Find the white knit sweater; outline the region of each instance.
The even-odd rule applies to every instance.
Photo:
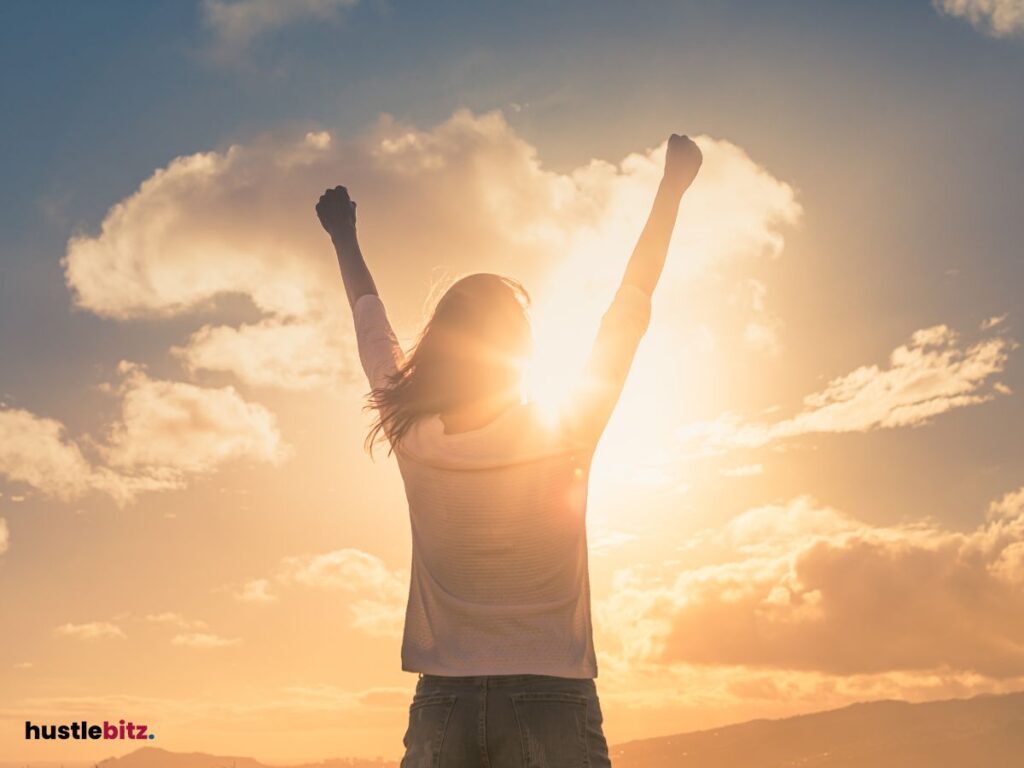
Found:
[[[440,675],[543,674],[574,678],[593,678],[598,675],[592,633],[585,515],[589,469],[596,441],[574,438],[569,430],[542,417],[534,403],[512,407],[481,429],[447,435],[438,414],[420,420],[408,431],[395,450],[408,501],[412,535],[411,576],[401,654],[402,670]],[[650,297],[638,287],[623,285],[603,318],[588,364],[589,390],[595,418],[606,419],[617,400],[638,344],[650,321]],[[355,330],[361,362],[371,386],[385,386],[385,379],[404,359],[380,298],[370,294],[360,297],[354,307]]]

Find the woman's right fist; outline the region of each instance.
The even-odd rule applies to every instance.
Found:
[[[681,193],[688,188],[696,176],[702,162],[702,154],[698,146],[686,135],[672,134],[669,138],[666,155],[664,177],[666,181]]]
[[[339,234],[354,233],[355,229],[355,215],[356,203],[350,199],[347,189],[341,185],[332,189],[328,189],[320,198],[316,206],[317,215],[323,227],[333,238]]]

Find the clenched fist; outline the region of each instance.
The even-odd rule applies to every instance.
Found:
[[[697,174],[702,162],[702,154],[698,146],[686,135],[672,134],[669,138],[665,162],[664,179],[675,190],[682,193],[690,186]]]
[[[352,201],[346,188],[342,186],[338,186],[332,189],[328,189],[320,198],[316,206],[316,211],[321,224],[332,238],[347,234],[354,234],[356,218],[356,203]]]

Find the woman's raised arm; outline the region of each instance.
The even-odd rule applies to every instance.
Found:
[[[330,235],[335,247],[347,296],[353,315],[356,340],[361,363],[371,388],[390,386],[390,378],[404,363],[404,355],[389,321],[383,304],[380,300],[374,281],[365,263],[357,240],[355,224],[355,204],[350,198],[346,188],[339,186],[324,192],[315,208],[322,225]]]
[[[596,445],[618,401],[640,341],[649,324],[651,296],[663,269],[682,194],[690,186],[700,167],[702,158],[699,148],[687,137],[674,134],[669,139],[664,174],[648,219],[628,264],[621,284],[609,308],[602,318],[598,333],[588,358],[582,381],[564,411],[564,424],[568,432],[587,444]]]
[[[668,142],[664,173],[648,219],[629,261],[622,283],[636,286],[650,296],[659,280],[665,261],[681,198],[696,176],[702,161],[701,151],[693,141],[684,135],[672,134]]]
[[[330,236],[335,248],[348,300],[353,310],[358,299],[367,294],[378,295],[375,284],[361,253],[356,232],[356,203],[351,200],[346,187],[338,186],[326,191],[320,198],[316,206],[316,211],[321,224]]]

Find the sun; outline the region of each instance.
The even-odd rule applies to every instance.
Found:
[[[553,424],[583,376],[587,354],[594,335],[592,328],[588,331],[587,312],[564,304],[545,303],[535,308],[531,315],[533,331],[533,353],[524,365],[522,383],[523,401],[536,403],[546,421]]]

